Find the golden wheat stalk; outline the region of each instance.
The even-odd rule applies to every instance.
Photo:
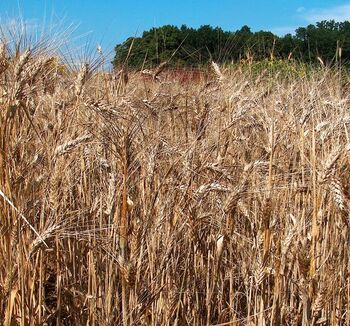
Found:
[[[213,61],[212,60],[211,65],[216,76],[218,81],[221,82],[223,82],[225,79],[224,75],[222,73],[219,66],[216,62]]]
[[[86,82],[89,72],[89,66],[86,62],[85,64],[82,64],[80,69],[78,73],[74,84],[75,94],[78,96],[80,96],[83,90],[83,88]]]
[[[55,156],[61,156],[66,154],[72,151],[72,150],[80,145],[85,143],[91,140],[92,139],[92,135],[90,134],[86,134],[88,135],[84,135],[72,140],[66,142],[58,146],[57,147],[55,151]]]

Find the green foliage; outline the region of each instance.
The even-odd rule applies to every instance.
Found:
[[[289,78],[294,80],[300,78],[300,79],[307,78],[311,76],[318,71],[318,66],[308,63],[294,60],[278,59],[273,60],[267,59],[262,59],[262,60],[250,62],[246,61],[242,61],[238,64],[243,73],[254,78],[260,78],[263,76],[265,76],[272,80],[276,80],[280,77],[283,79]]]
[[[299,28],[295,31],[295,35],[288,34],[280,38],[269,31],[260,31],[253,33],[248,26],[244,26],[239,30],[232,32],[225,31],[218,27],[214,28],[208,25],[204,25],[196,29],[183,25],[179,27],[171,25],[167,25],[157,28],[153,28],[143,33],[141,37],[132,37],[115,47],[116,54],[113,63],[116,68],[126,64],[130,67],[138,69],[153,67],[167,60],[172,66],[196,66],[205,65],[212,60],[220,63],[229,62],[237,62],[246,58],[260,61],[269,58],[286,59],[291,57],[302,62],[312,63],[320,59],[325,63],[329,64],[339,59],[339,50],[336,57],[337,49],[342,48],[342,60],[346,62],[350,55],[350,22],[346,21],[340,23],[330,20]]]

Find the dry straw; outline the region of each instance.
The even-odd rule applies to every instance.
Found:
[[[309,70],[305,77],[288,71],[292,58],[278,75],[273,71],[255,71],[254,59],[247,54],[249,66],[221,67],[213,61],[206,77],[195,81],[169,76],[165,64],[148,73],[150,78],[124,68],[117,79],[94,65],[83,64],[73,72],[41,44],[27,44],[19,40],[0,41],[0,214],[0,324],[9,325],[274,325],[350,325],[348,289],[349,166],[348,93],[345,70],[324,66]]]

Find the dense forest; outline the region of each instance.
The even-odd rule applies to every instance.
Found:
[[[123,43],[115,47],[115,57],[113,61],[113,66],[118,67],[127,63],[129,67],[137,69],[153,67],[167,60],[171,66],[196,66],[205,65],[210,59],[220,63],[229,62],[236,62],[243,59],[261,60],[267,58],[279,58],[283,59],[292,58],[305,62],[312,62],[316,60],[321,60],[325,63],[332,63],[339,58],[345,63],[350,57],[350,21],[338,22],[332,20],[320,22],[296,29],[295,34],[290,34],[280,37],[268,31],[252,32],[248,26],[244,26],[235,32],[225,31],[219,27],[214,28],[208,25],[201,26],[197,29],[188,27],[184,24],[180,27],[169,25],[144,31],[141,37],[130,37]]]

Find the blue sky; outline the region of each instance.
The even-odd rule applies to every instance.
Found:
[[[21,15],[31,29],[52,24],[59,24],[61,28],[72,23],[78,27],[76,33],[85,37],[92,43],[99,43],[110,51],[115,44],[119,43],[129,36],[134,35],[152,27],[165,24],[186,25],[193,27],[198,27],[204,24],[221,27],[226,30],[236,30],[243,25],[249,25],[253,31],[262,30],[270,30],[280,35],[292,31],[297,27],[325,19],[334,19],[339,21],[350,20],[350,1],[338,0],[310,0],[306,1],[298,0],[245,0],[241,1],[229,0],[155,0],[151,1],[143,0],[123,1],[113,0],[0,0],[0,23],[17,19]]]

